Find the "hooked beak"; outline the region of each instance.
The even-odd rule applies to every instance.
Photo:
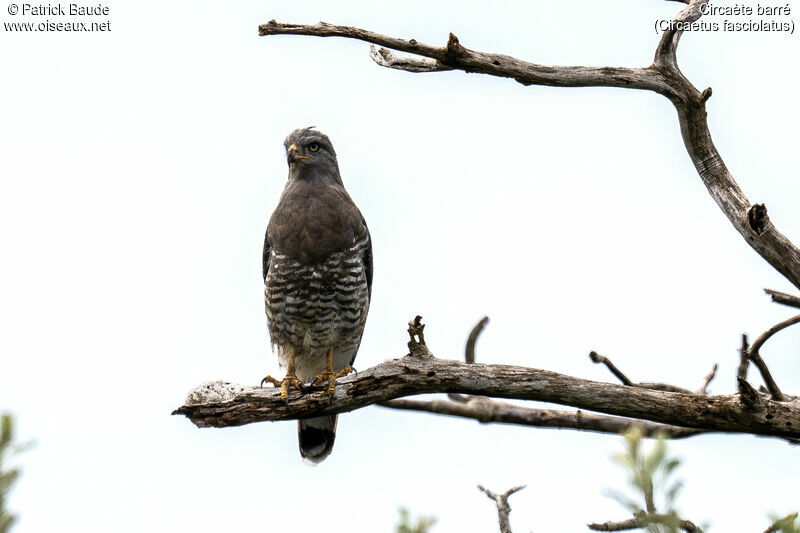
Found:
[[[287,150],[287,161],[289,165],[290,165],[301,159],[308,159],[308,156],[299,155],[297,146],[293,143]]]

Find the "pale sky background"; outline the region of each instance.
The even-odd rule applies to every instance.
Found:
[[[492,319],[477,348],[481,362],[521,364],[609,382],[611,375],[586,357],[591,349],[607,355],[635,381],[664,381],[695,389],[715,361],[721,365],[712,393],[733,393],[740,333],[758,334],[793,311],[769,302],[761,288],[793,291],[791,286],[747,246],[708,196],[684,149],[674,109],[665,98],[637,90],[524,87],[512,81],[462,72],[414,74],[380,68],[371,62],[365,42],[292,36],[257,37],[257,25],[267,21],[344,23],[441,46],[452,30],[465,46],[547,64],[647,66],[657,43],[654,20],[673,17],[682,4],[652,0],[489,2],[467,1],[303,2],[110,1],[110,33],[0,33],[0,408],[17,414],[21,439],[36,439],[37,447],[18,459],[23,471],[9,505],[21,518],[13,533],[191,531],[391,532],[400,506],[439,518],[434,533],[496,531],[495,505],[474,487],[479,483],[497,491],[525,482],[529,487],[511,499],[515,532],[587,531],[584,524],[629,516],[604,490],[624,488],[624,473],[608,459],[622,446],[620,437],[495,425],[371,407],[341,416],[334,453],[316,469],[302,464],[297,448],[295,422],[265,423],[223,430],[201,429],[169,413],[202,381],[222,379],[253,385],[274,368],[263,309],[260,256],[264,229],[287,177],[282,140],[294,128],[315,125],[332,137],[346,185],[370,224],[375,254],[374,297],[357,365],[360,370],[406,352],[406,322],[417,313],[425,317],[428,344],[439,357],[461,358],[467,331],[485,313]],[[765,203],[777,228],[800,243],[800,185],[796,168],[800,43],[796,34],[687,33],[678,52],[681,68],[698,88],[715,89],[708,106],[711,135],[750,201]],[[686,517],[717,532],[764,531],[768,512],[800,511],[800,451],[779,440],[742,436],[704,436],[672,443],[686,487],[678,501]],[[800,393],[800,327],[777,335],[762,351],[784,392]],[[63,18],[10,16],[2,4],[0,23]]]

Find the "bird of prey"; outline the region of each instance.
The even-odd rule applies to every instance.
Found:
[[[314,127],[294,130],[284,141],[289,169],[287,183],[267,228],[263,251],[263,273],[265,284],[265,305],[269,331],[273,348],[277,347],[279,363],[287,371],[283,381],[267,376],[262,380],[281,387],[281,398],[286,399],[291,386],[304,391],[304,383],[327,383],[328,394],[333,394],[336,379],[350,372],[363,334],[371,296],[373,261],[370,235],[364,218],[344,187],[339,171],[336,154],[329,138]],[[318,464],[331,453],[335,437],[337,415],[328,415],[297,421],[300,455],[309,463]]]

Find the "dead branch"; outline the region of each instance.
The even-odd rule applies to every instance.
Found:
[[[774,380],[766,364],[761,357],[759,351],[766,341],[778,332],[790,326],[800,322],[800,315],[796,315],[773,326],[759,336],[747,352],[748,359],[753,362],[758,369],[770,394],[775,401],[784,401],[785,397]]]
[[[417,411],[473,419],[483,423],[492,423],[511,424],[535,427],[582,430],[603,433],[620,434],[635,426],[641,427],[644,437],[654,437],[659,434],[676,440],[707,432],[706,431],[619,417],[584,412],[533,408],[492,400],[488,398],[470,396],[468,402],[461,403],[445,400],[427,400],[397,399],[379,403],[378,405],[394,409]]]
[[[764,289],[765,292],[771,296],[772,302],[778,303],[784,305],[793,307],[800,308],[800,297],[795,296],[780,292],[768,289]]]
[[[668,392],[691,393],[690,390],[670,384],[654,382],[646,382],[634,383],[624,374],[606,357],[601,355],[593,351],[588,355],[592,361],[597,364],[602,363],[608,368],[611,373],[615,375],[624,385]],[[713,375],[705,377],[709,382],[713,379]]]
[[[465,361],[468,363],[473,363],[476,361],[475,352],[475,346],[478,338],[488,323],[489,321],[488,316],[484,316],[473,328],[470,333],[467,340],[465,350]]]
[[[497,401],[487,397],[452,393],[448,393],[449,400],[420,400],[398,399],[378,403],[383,407],[474,419],[482,423],[499,423],[538,427],[581,430],[618,434],[638,425],[645,437],[654,437],[659,434],[672,438],[684,438],[706,432],[705,431],[649,422],[627,418],[572,411],[533,408]],[[475,362],[475,345],[480,334],[488,323],[488,317],[483,317],[472,329],[467,340],[465,350],[465,359],[467,363]],[[592,352],[592,361],[605,363],[614,372],[629,382],[609,360]],[[706,376],[707,383],[714,375]]]
[[[184,405],[172,413],[186,416],[199,427],[225,427],[270,420],[288,420],[344,412],[401,397],[426,393],[456,393],[504,398],[543,401],[614,415],[709,431],[746,433],[795,439],[800,438],[800,401],[780,402],[760,397],[745,380],[740,380],[740,395],[706,395],[670,392],[591,381],[543,370],[507,365],[470,364],[434,358],[425,344],[422,320],[418,317],[409,323],[409,355],[382,363],[355,376],[348,376],[339,381],[333,397],[319,387],[308,386],[305,392],[292,390],[285,402],[280,397],[280,391],[274,388],[247,387],[221,382],[205,383],[190,393]]]
[[[718,365],[716,362],[713,366],[711,371],[705,376],[704,381],[702,386],[698,389],[697,394],[708,394],[708,387],[711,382],[715,377],[718,370]]]
[[[795,316],[778,323],[767,330],[754,341],[748,353],[752,354],[758,352],[766,341],[775,334],[792,325],[800,323],[800,315]]]
[[[489,320],[488,316],[485,316],[476,323],[468,336],[465,348],[465,362],[470,363],[474,363],[476,359],[475,352],[475,346],[478,338],[488,324]],[[469,402],[473,398],[472,396],[450,393],[447,397],[454,402],[465,403]]]
[[[508,503],[508,497],[513,494],[525,488],[525,485],[514,487],[501,494],[496,494],[480,485],[477,487],[496,503],[498,514],[500,533],[511,533],[511,530],[509,520],[509,516],[511,509]]]
[[[739,350],[740,358],[740,363],[738,367],[737,374],[737,380],[746,380],[750,360],[748,356],[749,346],[748,338],[746,334],[742,334],[741,339],[741,346]]]
[[[524,85],[540,85],[560,87],[620,87],[653,91],[668,98],[677,110],[683,140],[690,158],[709,193],[732,224],[749,245],[796,287],[800,288],[800,250],[774,227],[763,204],[752,204],[733,178],[713,143],[707,124],[706,103],[712,93],[710,87],[699,92],[682,73],[677,65],[677,47],[683,31],[678,29],[701,18],[701,9],[709,0],[690,0],[673,20],[669,30],[662,33],[652,64],[643,68],[568,66],[547,66],[524,61],[505,55],[476,51],[464,47],[452,32],[444,46],[438,47],[421,43],[413,39],[405,40],[354,27],[330,24],[323,22],[311,25],[280,23],[273,20],[259,26],[259,35],[303,35],[321,37],[341,37],[360,40],[376,45],[428,59],[396,59],[391,51],[377,51],[371,55],[381,65],[414,72],[426,72],[452,69],[514,79]]]
[[[613,375],[617,377],[624,385],[631,386],[635,386],[635,384],[626,376],[607,358],[599,354],[592,350],[589,355],[590,358],[594,363],[599,364],[601,363],[605,365]]]

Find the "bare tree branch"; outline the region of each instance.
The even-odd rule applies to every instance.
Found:
[[[501,494],[496,494],[480,485],[477,487],[496,503],[498,514],[500,533],[512,533],[509,521],[509,516],[511,509],[508,503],[508,497],[513,494],[525,488],[525,485],[514,487]]]
[[[596,382],[543,370],[507,365],[468,364],[454,361],[411,355],[382,363],[355,376],[348,376],[340,380],[332,397],[320,388],[309,387],[307,393],[291,390],[286,401],[281,400],[279,390],[273,388],[247,387],[221,382],[203,384],[190,393],[185,404],[173,413],[185,415],[200,427],[225,427],[270,420],[287,420],[345,412],[373,404],[415,394],[451,392],[505,398],[545,401],[615,415],[710,431],[745,433],[800,439],[800,401],[778,402],[765,398],[742,397],[738,395],[704,395],[666,392],[636,387]]]
[[[775,334],[788,327],[795,324],[800,323],[800,315],[796,315],[773,326],[760,335],[753,343],[748,353],[752,354],[759,352],[764,343]]]
[[[594,363],[599,364],[601,363],[605,365],[613,375],[619,379],[624,385],[631,386],[635,386],[635,384],[624,374],[606,357],[601,355],[594,351],[591,351],[589,355],[590,358]]]
[[[469,363],[473,363],[476,361],[475,352],[475,346],[478,338],[490,320],[488,316],[484,316],[473,328],[470,333],[467,340],[465,350],[465,362]]]
[[[748,355],[749,347],[748,338],[746,334],[742,334],[741,339],[741,346],[739,350],[740,358],[740,363],[737,372],[737,380],[746,380],[749,364],[749,359]]]
[[[259,35],[301,35],[321,37],[344,37],[363,41],[395,50],[433,59],[441,66],[468,72],[477,72],[514,79],[524,85],[546,85],[566,87],[602,86],[617,87],[627,87],[652,90],[657,92],[668,91],[670,86],[655,74],[648,76],[647,69],[618,68],[614,67],[554,67],[535,64],[504,55],[473,51],[461,46],[456,36],[451,33],[445,46],[437,47],[422,43],[414,39],[406,40],[384,35],[364,29],[321,22],[311,25],[280,23],[273,20],[259,26]],[[414,68],[412,72],[420,72]]]
[[[615,424],[642,424],[641,419],[670,425],[684,431],[729,431],[778,436],[792,440],[800,437],[800,405],[796,399],[787,400],[773,380],[758,350],[773,333],[800,321],[800,315],[769,329],[749,350],[746,336],[742,337],[741,360],[737,374],[738,396],[708,396],[707,387],[716,374],[717,364],[695,395],[678,387],[657,383],[633,383],[606,358],[591,352],[594,362],[605,364],[624,385],[599,383],[541,370],[501,365],[468,364],[433,359],[429,351],[415,353],[412,334],[411,356],[378,365],[359,376],[343,379],[330,405],[317,392],[302,396],[293,392],[288,407],[277,401],[275,391],[236,388],[236,392],[207,400],[200,391],[197,402],[189,402],[175,413],[186,414],[198,425],[229,425],[261,420],[276,420],[346,411],[377,402],[392,408],[422,410],[488,421],[554,427],[576,427],[591,416],[593,430],[603,431]],[[548,66],[524,61],[508,56],[466,49],[451,32],[445,46],[437,47],[352,27],[320,23],[313,25],[283,24],[273,20],[258,27],[260,35],[288,34],[359,39],[382,48],[371,47],[371,58],[381,66],[412,72],[458,70],[514,79],[521,84],[566,87],[603,86],[649,90],[669,98],[677,111],[681,133],[688,153],[709,194],[748,244],[796,287],[800,288],[800,250],[774,227],[763,204],[752,204],[733,178],[712,141],[707,122],[706,103],[712,94],[711,87],[700,92],[679,70],[676,51],[683,31],[675,24],[662,34],[652,64],[643,68],[568,66]],[[462,394],[548,401],[635,419],[526,408]],[[650,511],[626,521],[589,525],[600,532],[636,529],[671,518]],[[688,5],[673,18],[673,23],[690,23],[699,19],[708,0],[678,0]],[[762,396],[745,380],[750,359],[759,369],[772,397]],[[459,403],[441,401],[389,400],[403,396],[431,392],[455,393]],[[497,503],[501,532],[509,531],[507,510],[504,523],[501,505],[514,490],[498,495],[479,487]],[[800,307],[800,298],[767,290],[775,302]],[[679,526],[687,532],[701,531],[686,519]],[[419,345],[425,345],[419,328]]]
[[[693,429],[620,417],[575,411],[531,408],[493,400],[483,397],[470,396],[468,403],[458,403],[446,400],[429,400],[397,399],[379,403],[378,405],[394,409],[418,411],[477,420],[482,423],[497,423],[549,428],[570,429],[615,434],[620,434],[635,426],[641,427],[644,437],[654,437],[660,433],[671,439],[680,439],[708,432],[698,429]]]
[[[711,371],[705,376],[703,385],[698,389],[697,394],[707,394],[708,390],[708,387],[710,383],[715,377],[718,370],[718,365],[716,362],[713,366]]]
[[[761,357],[759,351],[765,342],[775,334],[780,331],[790,326],[800,322],[800,315],[796,315],[773,326],[759,336],[747,352],[748,359],[752,361],[756,366],[761,374],[767,388],[774,400],[779,401],[784,401],[785,397],[774,380],[766,364]]]
[[[700,430],[643,421],[628,418],[569,411],[532,408],[493,400],[485,396],[477,396],[449,393],[448,397],[450,401],[438,399],[429,401],[421,400],[397,399],[379,403],[379,406],[402,410],[411,410],[474,419],[482,423],[500,423],[539,427],[580,430],[619,434],[635,426],[639,427],[645,437],[653,437],[660,433],[671,438],[683,438],[707,432]],[[475,345],[478,337],[488,323],[488,317],[483,317],[472,329],[467,340],[465,350],[465,359],[467,363],[475,362]],[[590,357],[595,363],[603,363],[628,386],[637,386],[621,373],[611,361],[595,352],[591,352]],[[705,385],[697,394],[705,394],[707,386],[716,373],[717,364],[706,378]],[[647,387],[659,390],[665,389],[657,387]],[[654,384],[663,387],[670,387],[662,384]],[[690,392],[684,390],[678,392]]]
[[[646,382],[634,383],[624,374],[606,357],[601,355],[594,351],[589,354],[590,359],[595,363],[601,363],[608,367],[610,372],[616,376],[624,385],[668,392],[690,393],[693,392],[687,389],[669,384],[653,382]]]
[[[409,68],[404,69],[401,62],[393,59],[391,52],[385,55],[379,51],[372,55],[380,64],[417,72],[448,68],[514,79],[524,85],[541,85],[561,87],[586,87],[597,86],[630,88],[654,91],[668,98],[676,108],[684,143],[697,171],[709,193],[747,243],[794,285],[800,289],[800,250],[774,227],[763,204],[752,204],[733,178],[713,143],[708,127],[705,104],[711,94],[711,89],[697,90],[681,72],[677,65],[676,52],[682,32],[677,29],[681,24],[696,21],[702,16],[701,9],[709,0],[692,0],[673,20],[673,25],[663,33],[651,65],[643,68],[568,66],[547,66],[520,60],[509,56],[471,50],[461,45],[457,37],[451,33],[445,46],[437,47],[421,43],[413,39],[405,40],[354,27],[323,23],[308,25],[280,23],[273,20],[259,26],[259,35],[304,35],[322,37],[342,37],[360,40],[391,49],[428,58],[433,61],[408,62]]]
[[[475,346],[478,338],[488,323],[489,319],[488,316],[484,316],[473,328],[468,336],[465,348],[465,362],[470,363],[474,363],[476,359],[475,352]],[[473,399],[473,396],[452,393],[448,393],[448,398],[453,401],[461,403],[466,403]]]
[[[755,365],[758,369],[771,396],[776,401],[784,401],[785,397],[774,380],[766,364],[763,360],[758,352],[749,352],[749,358]]]
[[[793,307],[800,308],[800,297],[795,296],[780,292],[768,289],[764,289],[765,292],[771,296],[773,302]]]

